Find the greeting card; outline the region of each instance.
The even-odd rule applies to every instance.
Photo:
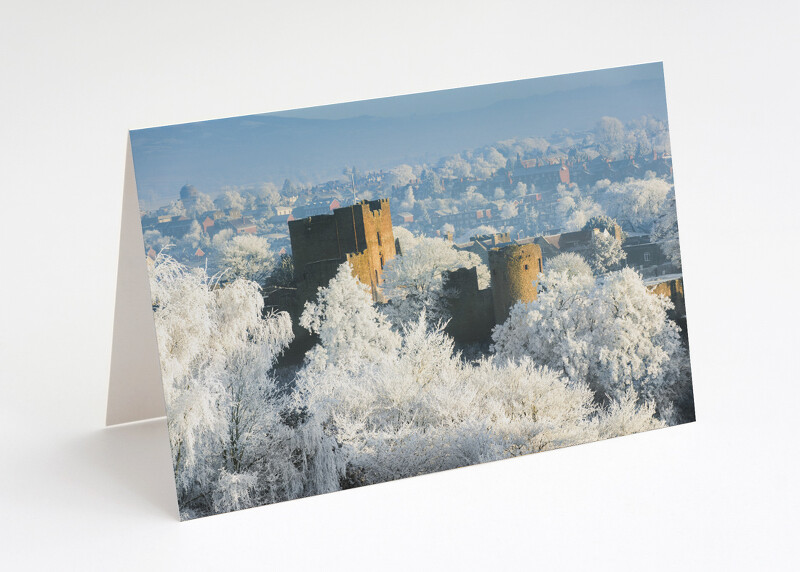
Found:
[[[524,455],[694,421],[694,412],[672,161],[661,63],[604,70],[132,131],[129,139],[108,418],[109,425],[166,414],[181,519],[188,519]]]

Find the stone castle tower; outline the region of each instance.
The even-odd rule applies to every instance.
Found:
[[[288,223],[294,261],[294,277],[301,295],[309,299],[315,294],[318,287],[326,285],[343,262],[348,261],[353,268],[353,275],[370,287],[374,301],[383,300],[380,289],[384,265],[396,256],[396,250],[392,227],[389,199],[362,201],[354,205],[335,209],[331,214],[313,216]]]
[[[511,245],[500,248],[496,248],[488,250],[488,256],[492,285],[491,285],[495,320],[497,324],[503,323],[506,319],[512,306],[518,301],[531,302],[537,298],[538,274],[543,270],[541,248],[537,245],[532,243],[520,245]]]

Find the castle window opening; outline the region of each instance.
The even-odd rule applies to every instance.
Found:
[[[380,232],[377,232],[377,242],[380,247],[382,245]],[[382,264],[381,264],[382,266],[384,265]]]
[[[524,265],[524,270],[528,271],[527,270],[529,269],[529,265],[527,264]]]
[[[644,255],[644,260],[645,262],[649,262],[651,260],[651,256],[649,252],[645,252]]]

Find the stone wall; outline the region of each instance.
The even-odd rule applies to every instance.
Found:
[[[675,308],[669,312],[670,318],[676,321],[685,317],[686,311],[683,282],[682,278],[675,278],[661,282],[648,284],[647,287],[651,293],[665,296],[671,300]]]
[[[479,342],[488,340],[495,323],[491,288],[479,290],[478,283],[477,268],[460,268],[454,271],[445,273],[443,286],[448,297],[448,307],[451,317],[445,331],[458,342]]]

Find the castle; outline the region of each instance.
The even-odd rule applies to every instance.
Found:
[[[297,289],[298,311],[304,301],[313,299],[319,287],[327,285],[343,262],[349,262],[354,276],[369,287],[374,302],[386,302],[381,290],[384,265],[400,253],[393,234],[389,199],[371,201],[362,201],[350,206],[336,208],[329,214],[322,214],[288,222],[294,262],[294,279]],[[449,289],[452,319],[446,329],[456,340],[469,342],[488,340],[492,328],[506,319],[511,307],[518,301],[530,302],[537,298],[537,276],[542,270],[542,252],[538,244],[508,244],[487,248],[485,259],[490,270],[492,287],[479,290],[476,268],[463,268],[445,274],[445,288]]]
[[[545,260],[562,252],[579,251],[586,246],[594,230],[587,229],[577,232],[511,241],[507,233],[474,237],[469,243],[452,246],[458,250],[475,252],[489,268],[492,285],[480,290],[476,267],[462,268],[445,273],[443,277],[451,318],[445,329],[458,343],[487,342],[495,325],[505,322],[513,306],[519,301],[530,302],[538,298],[538,275],[542,272]],[[349,262],[354,276],[370,288],[374,302],[387,302],[381,291],[384,266],[397,255],[402,255],[393,235],[389,199],[362,201],[350,206],[335,208],[329,213],[288,221],[294,261],[294,280],[297,290],[289,313],[298,317],[305,302],[315,298],[318,288],[327,285],[342,263]],[[676,306],[676,319],[682,314],[682,281],[661,284],[664,278],[648,283],[648,290],[671,297]],[[308,333],[296,326],[295,334],[300,345],[309,343]],[[622,242],[621,229],[616,224],[610,233]]]
[[[536,300],[538,291],[538,274],[543,270],[543,258],[541,248],[536,244],[509,244],[489,248],[486,252],[491,278],[491,287],[479,289],[476,267],[462,268],[446,273],[444,280],[445,288],[450,291],[448,296],[450,313],[452,318],[445,329],[458,342],[479,342],[488,341],[494,326],[505,321],[513,305],[520,301],[529,302]]]
[[[350,206],[335,208],[331,214],[323,214],[288,222],[294,265],[294,277],[300,296],[311,300],[319,287],[326,285],[343,262],[349,262],[353,269],[353,275],[370,288],[374,302],[384,301],[380,288],[384,265],[396,256],[397,252],[392,226],[389,199],[362,201]]]

